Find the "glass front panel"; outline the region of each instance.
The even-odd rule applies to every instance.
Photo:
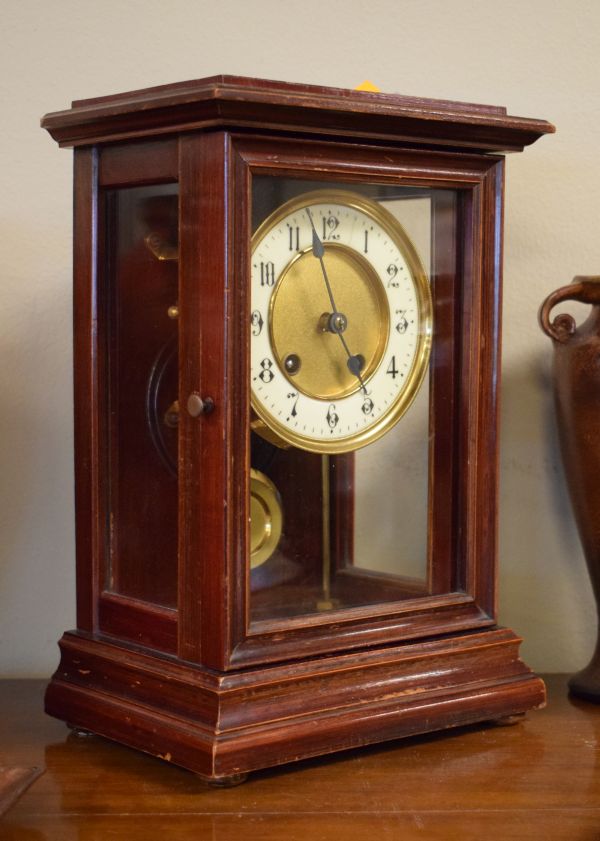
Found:
[[[104,250],[105,254],[104,301],[105,326],[106,436],[108,443],[106,549],[108,558],[106,588],[113,592],[165,606],[175,606],[177,583],[177,525],[178,328],[178,187],[172,184],[110,190],[104,194],[105,216]]]
[[[253,235],[251,253],[251,452],[250,605],[253,622],[413,598],[432,593],[429,522],[430,500],[429,476],[432,449],[430,361],[435,324],[431,279],[435,274],[434,255],[455,229],[456,203],[447,201],[449,191],[360,183],[318,182],[275,176],[253,177]]]

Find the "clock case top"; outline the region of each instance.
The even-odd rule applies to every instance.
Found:
[[[40,123],[61,146],[78,146],[194,130],[229,129],[280,131],[297,135],[322,135],[403,143],[429,144],[487,151],[519,151],[555,128],[547,121],[510,116],[503,107],[291,83],[217,74],[211,77],[96,98],[75,100],[71,109],[47,114]]]
[[[212,777],[358,744],[522,711],[543,702],[543,686],[518,658],[519,637],[496,625],[496,566],[497,442],[504,151],[518,151],[554,129],[548,122],[508,116],[502,108],[223,76],[216,77],[73,103],[73,109],[46,115],[41,123],[62,146],[75,146],[74,320],[77,559],[77,630],[63,636],[61,665],[46,694],[49,713],[139,748],[173,756],[173,761]],[[257,174],[316,177],[326,180],[442,187],[462,193],[461,231],[440,251],[438,320],[447,335],[437,352],[453,354],[450,377],[432,385],[449,403],[438,415],[431,469],[436,473],[429,514],[432,539],[445,559],[431,574],[438,577],[437,595],[250,626],[247,595],[248,379],[248,287],[251,176]],[[177,607],[171,609],[106,592],[103,570],[102,445],[102,360],[98,345],[98,205],[102,190],[163,182],[179,182],[180,248],[179,394],[182,406],[193,391],[214,398],[215,411],[198,419],[181,412],[179,432],[179,562]],[[322,696],[313,704],[315,682],[329,681],[332,707],[346,710],[337,723]],[[377,716],[385,712],[387,724],[375,733],[365,706],[355,701],[360,686]],[[183,747],[179,728],[198,727],[200,731]],[[275,724],[284,708],[295,723],[293,727]],[[202,289],[201,274],[220,281]],[[123,722],[135,712],[135,733]],[[109,675],[110,688],[95,676]],[[318,720],[319,737],[309,736]],[[162,675],[171,680],[166,695]],[[260,750],[251,758],[248,745]]]

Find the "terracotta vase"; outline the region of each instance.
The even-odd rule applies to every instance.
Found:
[[[600,277],[575,277],[572,283],[553,292],[544,302],[540,311],[540,323],[543,330],[553,340],[554,352],[553,381],[561,451],[571,500],[597,605],[600,608]],[[600,637],[589,665],[570,679],[568,688],[575,695],[600,704]],[[550,320],[551,311],[558,304],[565,301],[575,301],[593,305],[589,316],[579,327],[571,315],[562,313]]]

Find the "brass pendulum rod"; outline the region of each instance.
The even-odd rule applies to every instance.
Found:
[[[322,500],[322,596],[316,605],[319,611],[331,610],[334,606],[331,597],[331,551],[330,518],[330,491],[329,456],[324,453],[321,458]]]

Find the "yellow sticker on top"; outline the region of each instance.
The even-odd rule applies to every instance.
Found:
[[[357,90],[362,91],[377,92],[381,92],[381,89],[368,80],[365,80],[359,85],[354,89]]]

